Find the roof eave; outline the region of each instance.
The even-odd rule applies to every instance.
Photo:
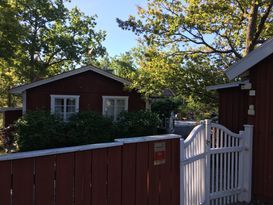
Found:
[[[236,63],[231,66],[225,73],[230,81],[231,80],[232,80],[251,68],[264,59],[273,53],[273,38],[272,38],[251,52],[246,56]]]
[[[209,91],[224,89],[236,87],[240,87],[238,86],[245,84],[249,82],[248,80],[244,81],[240,81],[234,82],[223,84],[221,84],[209,86],[206,87],[206,90]]]
[[[47,79],[42,80],[28,84],[22,85],[11,89],[8,91],[12,94],[21,94],[26,90],[35,87],[43,85],[49,83],[66,78],[71,76],[85,72],[90,70],[91,71],[95,72],[104,76],[112,79],[119,82],[124,84],[125,85],[130,85],[131,83],[131,82],[107,72],[93,66],[87,66],[69,72],[60,74]]]

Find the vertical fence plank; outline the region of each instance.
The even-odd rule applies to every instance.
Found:
[[[123,167],[122,174],[123,172],[122,181],[122,205],[128,205],[126,204],[134,205],[135,203],[135,186],[136,180],[135,182],[136,170],[135,164],[136,154],[136,144],[125,144],[123,147],[123,160],[122,165],[123,163]]]
[[[165,176],[169,176],[172,174],[171,171],[171,149],[171,143],[173,143],[169,140],[166,140],[166,162],[159,167],[160,171],[160,204],[168,204],[171,200],[171,185],[170,180]],[[178,153],[176,154],[180,156],[180,153]],[[179,181],[179,177],[177,180]]]
[[[171,203],[169,204],[175,205],[179,204],[180,199],[179,194],[179,171],[180,161],[179,157],[180,149],[180,140],[178,139],[173,139],[171,145],[171,175],[173,180],[171,181],[170,181],[172,189],[171,199]]]
[[[184,162],[185,158],[185,149],[184,140],[182,137],[180,140],[180,205],[184,205],[186,204],[185,199],[186,199],[185,196],[186,198],[185,189],[185,181],[186,183],[185,176],[186,172],[185,169],[185,165],[181,163]]]
[[[234,167],[235,157],[235,153],[233,152],[231,152],[231,187],[232,191],[234,188],[234,184],[235,172]],[[234,137],[232,137],[231,140],[231,147],[234,147]],[[234,203],[234,197],[232,194],[231,198],[231,202]]]
[[[48,156],[44,157],[41,157],[35,158],[35,205],[54,205],[54,187],[55,167],[55,156]]]
[[[34,165],[34,161],[33,157],[28,159],[24,159],[16,160],[12,161],[13,182],[13,194],[12,205],[20,205],[24,204],[31,205],[33,204],[33,188],[34,182],[33,177]]]
[[[11,193],[10,195],[11,189],[11,161],[3,161],[1,162],[0,163],[0,183],[1,181],[0,190],[0,204],[5,204],[9,205],[11,202]]]
[[[158,167],[159,165],[154,165],[154,147],[156,142],[150,142],[149,145],[149,201],[149,205],[159,205],[159,185],[160,175]]]
[[[85,151],[81,152],[76,152],[75,155],[75,205],[90,205],[91,201],[91,169],[92,151]]]
[[[106,205],[107,203],[107,175],[108,149],[96,149],[98,150],[93,150],[92,165],[92,195],[91,197],[92,205]]]
[[[121,151],[121,147],[112,147],[114,148],[109,148],[108,153],[108,205],[120,205],[121,203],[121,162],[122,156]]]
[[[69,153],[67,154],[60,154],[56,156],[56,205],[64,205],[62,204],[68,205],[73,204],[73,198],[74,198],[73,194],[74,190],[73,191],[74,179],[74,153]]]
[[[146,143],[138,143],[137,146],[136,165],[136,205],[140,204],[143,205],[147,205],[148,201],[148,192],[147,181],[148,175],[147,177],[148,171],[148,153],[149,155],[148,148],[148,144]]]

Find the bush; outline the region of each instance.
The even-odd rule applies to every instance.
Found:
[[[70,120],[67,124],[66,134],[68,137],[67,141],[68,145],[75,145],[88,144],[106,142],[113,141],[113,125],[111,120],[99,114],[92,112],[83,112],[75,115],[70,118]]]
[[[156,113],[160,116],[160,118],[164,119],[165,118],[169,118],[171,116],[171,112],[176,112],[181,102],[169,99],[162,99],[164,100],[159,100],[155,102],[151,105],[151,110]]]
[[[120,137],[133,137],[157,134],[157,128],[160,123],[160,121],[157,114],[145,111],[141,111],[133,113],[127,113],[125,112],[120,115],[117,122],[113,123],[110,119],[96,113],[90,112],[82,112],[71,116],[70,121],[65,123],[58,118],[48,112],[42,111],[28,112],[16,122],[14,128],[13,135],[15,138],[20,152],[21,151],[26,151],[59,147],[72,146],[87,144],[107,142],[113,141],[113,139]]]
[[[122,112],[119,116],[116,123],[115,122],[116,130],[116,136],[119,137],[137,137],[157,134],[157,128],[160,124],[160,120],[157,114],[154,113],[149,111],[140,111],[136,112]]]
[[[36,111],[27,113],[19,119],[15,124],[15,130],[13,133],[17,141],[18,147],[20,151],[25,151],[37,149],[41,149],[57,147],[63,146],[66,141],[64,133],[65,127],[64,123],[54,116],[47,112],[43,111]]]

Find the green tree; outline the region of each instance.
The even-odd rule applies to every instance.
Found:
[[[1,93],[5,100],[9,98],[7,92],[9,88],[17,84],[30,82],[59,73],[66,70],[74,69],[76,65],[86,65],[90,59],[95,59],[104,54],[105,49],[101,44],[105,37],[105,31],[96,31],[96,16],[87,16],[77,8],[69,10],[65,7],[63,0],[22,0],[18,1],[12,0],[2,0],[0,6],[0,10],[4,12],[0,14],[0,26],[1,30],[0,35],[0,42],[1,46],[0,55],[0,77],[2,82],[7,81],[6,87],[1,85]],[[12,105],[12,101],[4,100],[8,106]],[[7,73],[12,73],[12,78],[8,78]]]
[[[185,58],[178,55],[173,56],[172,54],[176,50],[167,51],[163,51],[154,46],[139,46],[135,51],[134,55],[139,66],[132,76],[132,87],[135,88],[148,97],[153,96],[162,96],[164,89],[170,90],[173,95],[181,99],[186,99],[190,97],[197,102],[209,104],[212,106],[216,105],[217,99],[214,93],[206,91],[206,86],[216,84],[224,83],[226,79],[223,70],[218,68],[217,64],[212,63],[210,58],[204,55],[192,55],[191,58]]]
[[[137,66],[135,63],[134,53],[132,51],[128,51],[119,55],[113,56],[115,57],[110,57],[108,54],[92,63],[104,69],[110,70],[116,75],[123,78],[127,79],[131,79],[132,74],[136,71],[137,67]]]
[[[155,43],[158,45],[165,47],[175,44],[179,44],[179,50],[175,53],[176,55],[187,54],[205,53],[211,56],[216,56],[223,61],[223,65],[226,66],[235,61],[241,58],[266,40],[272,37],[273,33],[273,23],[272,25],[273,15],[272,10],[273,0],[178,0],[148,0],[147,8],[138,7],[138,17],[130,16],[128,20],[124,21],[119,19],[117,20],[121,28],[131,30],[138,34],[143,36],[148,44]]]
[[[23,32],[23,30],[19,23],[18,19],[16,17],[17,9],[15,4],[9,3],[7,1],[3,0],[1,1],[0,2],[0,59],[3,59],[8,60],[12,57],[14,57],[16,49],[16,44],[18,44],[22,36]]]
[[[246,55],[258,46],[273,36],[273,11],[272,13],[273,0],[148,0],[146,8],[138,7],[138,14],[135,16],[131,16],[126,20],[116,19],[121,29],[130,30],[139,35],[142,42],[137,55],[139,68],[135,74],[133,86],[138,87],[140,91],[145,93],[149,96],[153,94],[160,94],[163,88],[168,88],[177,96],[183,99],[189,105],[185,107],[203,113],[207,109],[214,110],[217,100],[215,93],[207,92],[205,87],[209,85],[224,83],[226,80],[223,74],[223,70]]]

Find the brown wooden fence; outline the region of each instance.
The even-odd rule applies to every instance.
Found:
[[[173,134],[161,137],[150,137],[140,138],[135,142],[131,140],[121,140],[121,142],[57,149],[41,151],[12,154],[0,157],[0,204],[7,205],[90,205],[179,205],[179,138]],[[156,153],[156,144],[163,142],[163,151]],[[159,163],[155,163],[155,160],[159,160]]]

